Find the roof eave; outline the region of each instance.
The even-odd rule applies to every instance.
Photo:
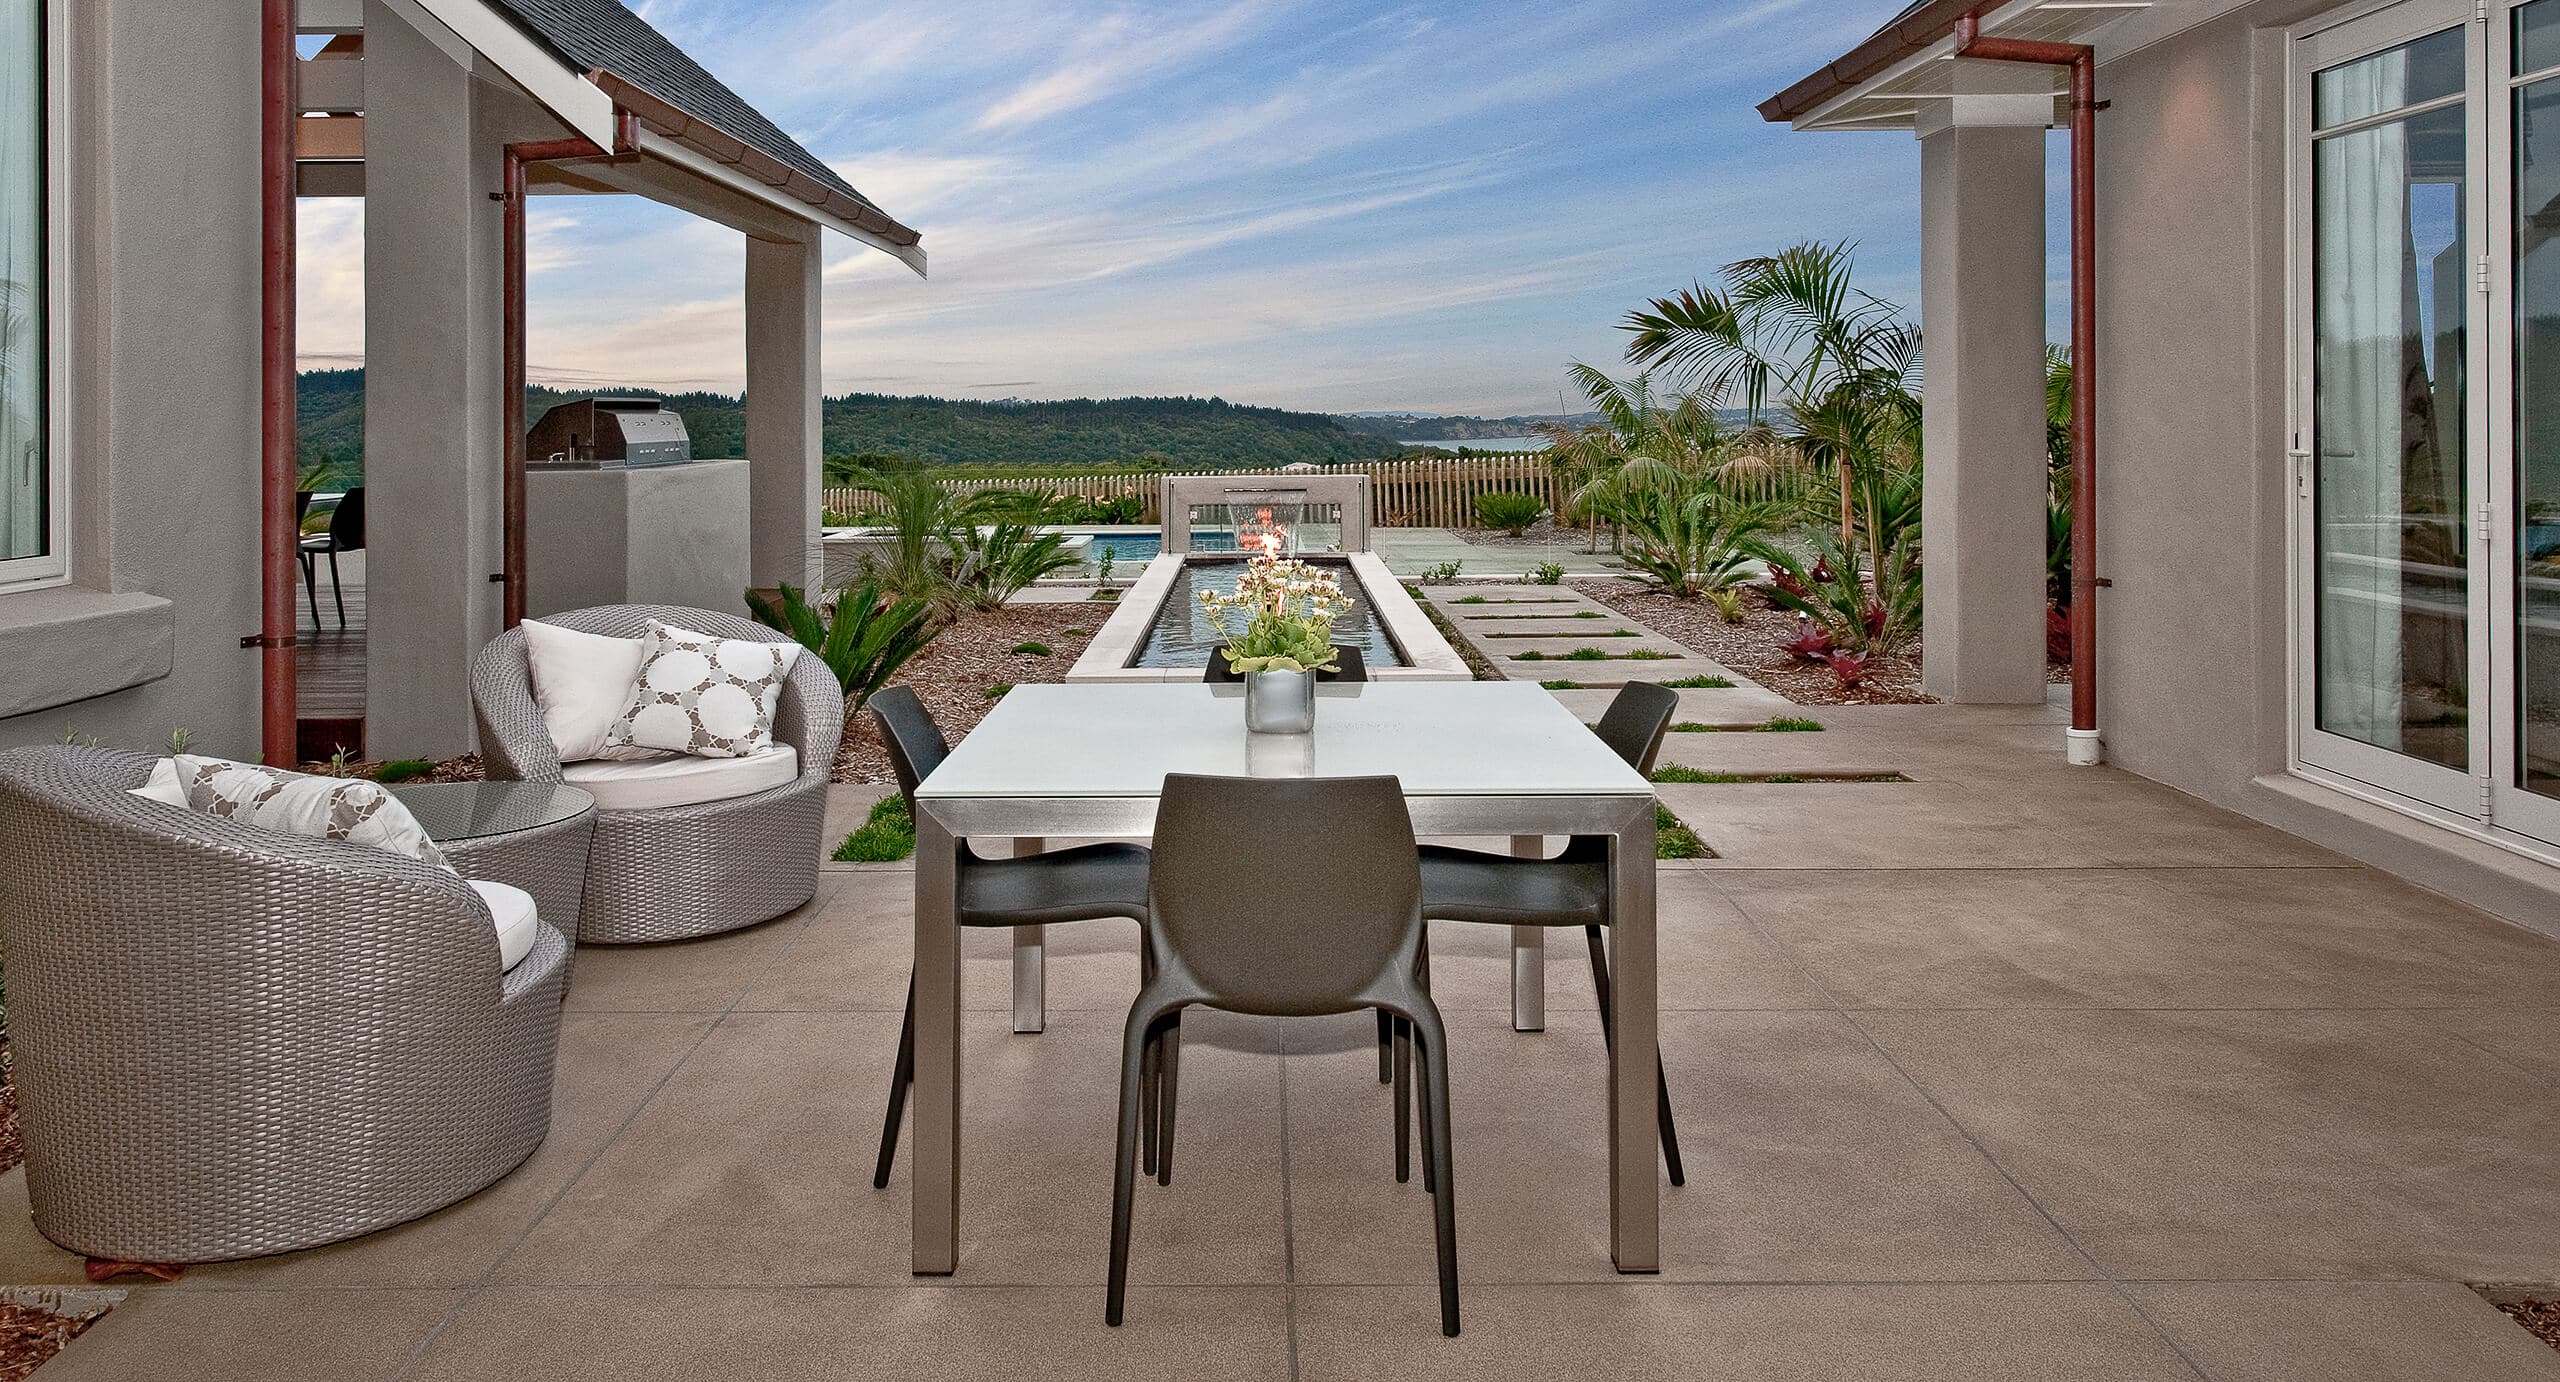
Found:
[[[2003,0],[1935,0],[1882,29],[1855,49],[1760,104],[1757,111],[1769,123],[1793,123],[1839,99],[1880,74],[1951,35],[1959,18],[1971,11],[1987,12],[1999,8]]]
[[[926,272],[920,234],[866,202],[809,177],[610,70],[598,69],[585,76],[617,106],[631,111],[649,129],[679,143],[702,158],[735,174],[733,184],[771,201],[787,201],[825,226],[898,257],[921,276]]]

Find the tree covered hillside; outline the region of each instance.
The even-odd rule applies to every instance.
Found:
[[[856,393],[823,401],[824,446],[829,456],[892,456],[936,464],[1043,463],[1085,465],[1151,460],[1191,467],[1254,466],[1350,461],[1396,454],[1403,448],[1389,439],[1354,432],[1330,415],[1237,405],[1214,398],[1144,398],[985,402]],[[305,465],[324,463],[353,468],[360,462],[363,424],[362,370],[309,371],[301,376],[301,452]],[[596,392],[663,398],[685,417],[697,458],[727,458],[743,454],[744,420],[742,400],[728,395],[615,388]],[[538,387],[528,390],[527,420],[576,395]]]

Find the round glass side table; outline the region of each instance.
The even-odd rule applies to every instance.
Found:
[[[462,875],[520,887],[534,898],[539,917],[576,943],[595,807],[587,792],[571,787],[519,782],[481,781],[398,785],[388,789],[411,812]]]

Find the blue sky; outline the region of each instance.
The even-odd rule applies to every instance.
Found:
[[[826,387],[969,397],[1183,394],[1334,411],[1397,408],[1493,413],[1554,409],[1566,361],[1617,362],[1623,311],[1738,257],[1808,238],[1859,240],[1866,285],[1917,307],[1916,145],[1906,134],[1798,135],[1760,122],[1755,103],[1860,40],[1902,0],[1493,0],[1400,7],[1284,0],[1149,5],[1088,0],[892,5],[876,0],[637,0],[636,9],[885,208],[925,233],[932,279],[842,239],[827,252]],[[735,389],[743,373],[736,234],[628,197],[536,202],[530,357],[538,379]],[[304,348],[314,365],[360,353],[359,208],[306,203]]]

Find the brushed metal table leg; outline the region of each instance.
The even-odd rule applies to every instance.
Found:
[[[1610,1159],[1612,1256],[1620,1273],[1652,1273],[1660,1270],[1657,1098],[1658,1040],[1655,870],[1657,853],[1654,801],[1645,797],[1612,839],[1610,862],[1613,1013],[1614,1036],[1610,1056]]]
[[[1519,1032],[1542,1032],[1545,1028],[1546,927],[1516,926],[1512,928],[1512,988],[1514,1029]],[[1538,835],[1512,836],[1513,855],[1528,858],[1544,857],[1545,837]]]
[[[956,907],[956,841],[929,804],[920,803],[915,824],[914,917],[915,1059],[909,1116],[912,1121],[911,1251],[913,1273],[944,1276],[956,1270],[961,1157],[960,960]]]
[[[1039,1034],[1045,1027],[1045,926],[1035,925],[1012,928],[1012,1031],[1017,1034]],[[1043,837],[1016,837],[1013,842],[1013,857],[1018,858],[1042,852],[1045,842]]]

